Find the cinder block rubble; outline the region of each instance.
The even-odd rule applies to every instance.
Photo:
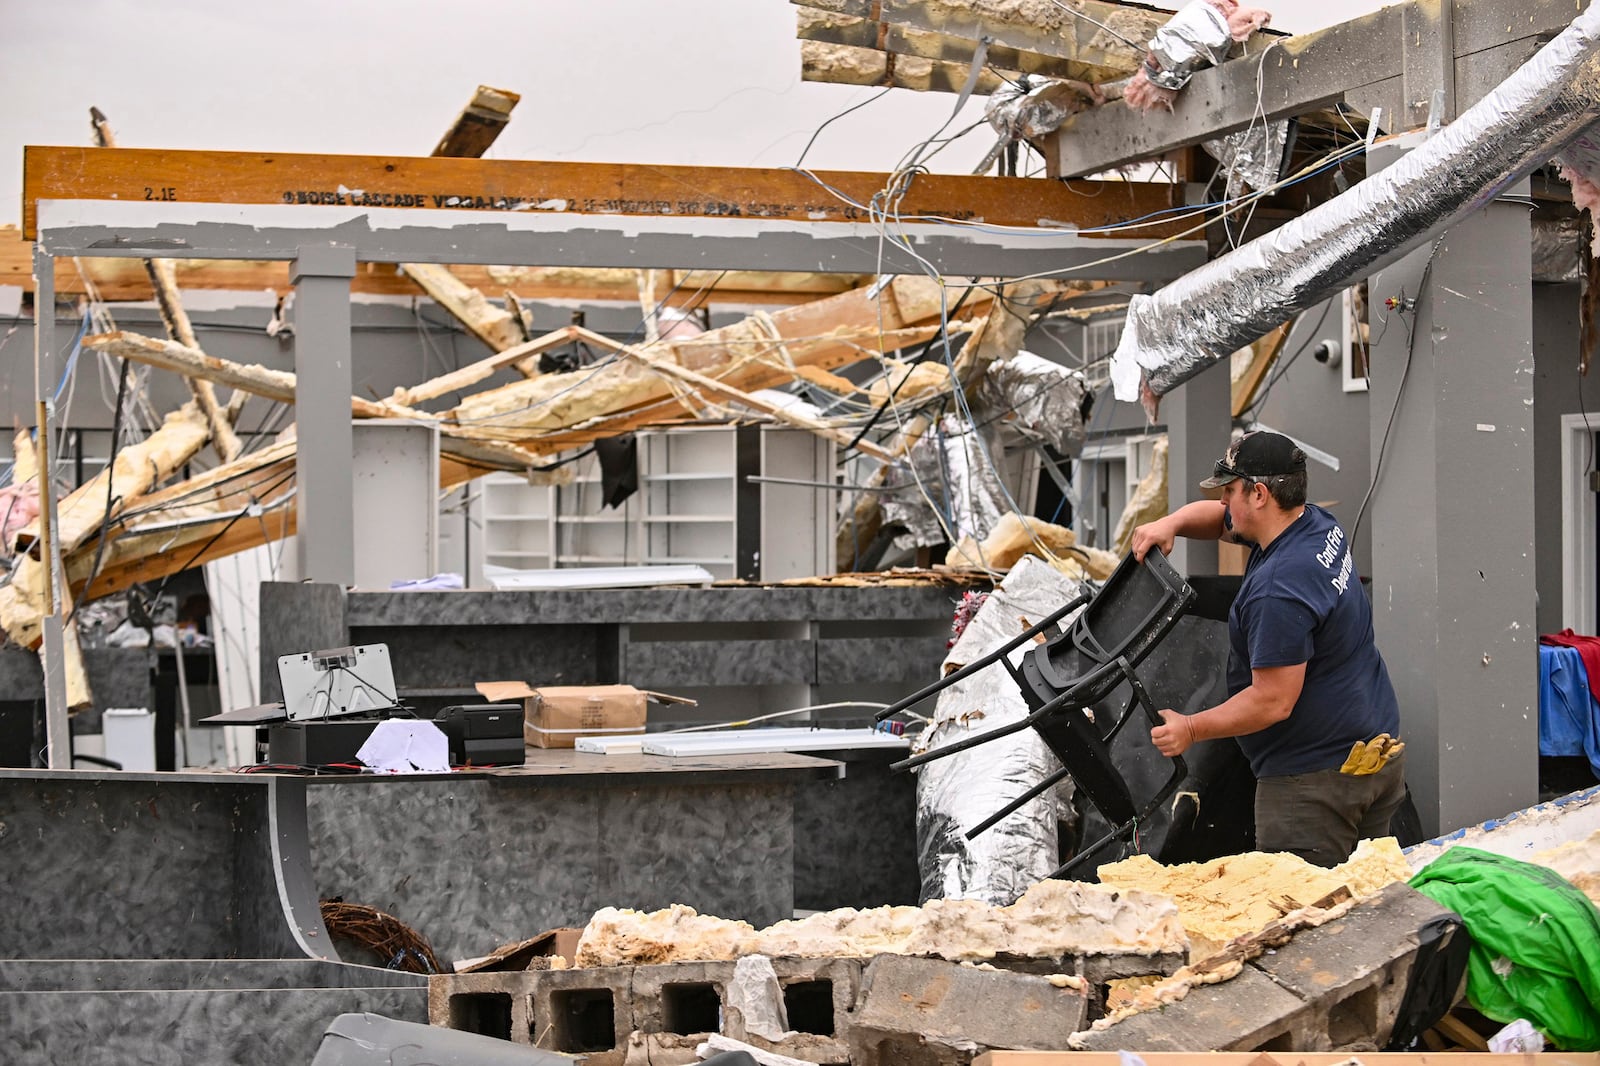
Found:
[[[1355,1051],[1379,1049],[1388,1042],[1416,960],[1421,927],[1449,912],[1403,884],[1393,884],[1318,928],[1302,930],[1279,948],[1246,963],[1241,975],[1222,983],[1195,987],[1181,1000],[1124,1019],[1101,1030],[1077,1034],[1070,1045],[1075,1049],[1105,1051]]]
[[[940,960],[881,955],[868,965],[862,979],[861,1001],[848,1033],[852,1064],[866,1066],[964,1066],[985,1049],[1066,1048],[1069,1036],[1086,1025],[1087,997],[1081,987],[1060,987],[1045,977],[957,964]]]
[[[512,971],[431,975],[429,982],[429,1021],[432,1025],[480,1034],[523,1044],[531,1044],[533,1029],[533,992],[540,971]]]
[[[542,1049],[575,1054],[593,1054],[618,1050],[626,1044],[629,1033],[636,1029],[633,990],[634,967],[603,968],[541,971],[535,974],[532,1017],[533,1045]]]

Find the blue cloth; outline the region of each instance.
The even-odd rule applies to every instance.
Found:
[[[1539,706],[1540,754],[1544,756],[1587,756],[1595,775],[1600,776],[1600,704],[1593,695],[1579,650],[1566,647],[1540,646]]]
[[[1228,677],[1230,693],[1237,693],[1252,683],[1251,669],[1307,664],[1304,687],[1288,719],[1237,740],[1258,779],[1337,769],[1347,758],[1353,745],[1382,733],[1400,733],[1396,695],[1374,640],[1371,606],[1354,570],[1346,535],[1328,511],[1308,503],[1303,513],[1264,550],[1254,546],[1229,619],[1230,647]]]

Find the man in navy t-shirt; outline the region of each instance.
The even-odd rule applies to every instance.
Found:
[[[1390,819],[1404,798],[1403,753],[1375,737],[1399,735],[1396,697],[1374,639],[1370,605],[1355,573],[1347,537],[1328,511],[1308,503],[1305,455],[1288,437],[1259,430],[1238,439],[1200,487],[1219,491],[1220,498],[1197,501],[1134,531],[1133,552],[1141,560],[1152,545],[1170,553],[1175,537],[1237,541],[1251,546],[1249,562],[1229,619],[1228,701],[1190,715],[1163,709],[1164,724],[1151,731],[1154,745],[1170,758],[1199,740],[1236,736],[1258,780],[1255,805],[1257,849],[1292,852],[1325,867],[1344,861],[1360,839],[1387,835]]]

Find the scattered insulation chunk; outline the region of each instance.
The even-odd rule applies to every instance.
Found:
[[[703,916],[683,904],[648,913],[610,908],[597,912],[584,931],[577,950],[576,965],[585,967],[735,959],[750,954],[795,957],[867,957],[883,954],[932,956],[957,961],[990,959],[998,955],[1053,958],[1081,954],[1169,954],[1186,952],[1188,946],[1173,901],[1147,892],[1074,882],[1043,881],[1009,907],[998,907],[975,900],[935,900],[921,907],[886,907],[867,910],[839,909],[757,930],[743,922]]]
[[[1203,959],[1237,936],[1259,930],[1287,914],[1310,904],[1345,886],[1357,900],[1370,896],[1390,883],[1407,881],[1412,873],[1393,837],[1362,842],[1348,861],[1331,869],[1319,868],[1292,854],[1254,852],[1198,863],[1164,866],[1144,854],[1099,867],[1101,882],[1129,890],[1141,890],[1169,896],[1175,901],[1185,930],[1195,946],[1191,958]]]

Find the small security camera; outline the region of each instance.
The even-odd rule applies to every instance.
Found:
[[[1330,368],[1336,368],[1340,365],[1341,354],[1340,345],[1332,339],[1325,339],[1320,341],[1311,353],[1315,361]]]

